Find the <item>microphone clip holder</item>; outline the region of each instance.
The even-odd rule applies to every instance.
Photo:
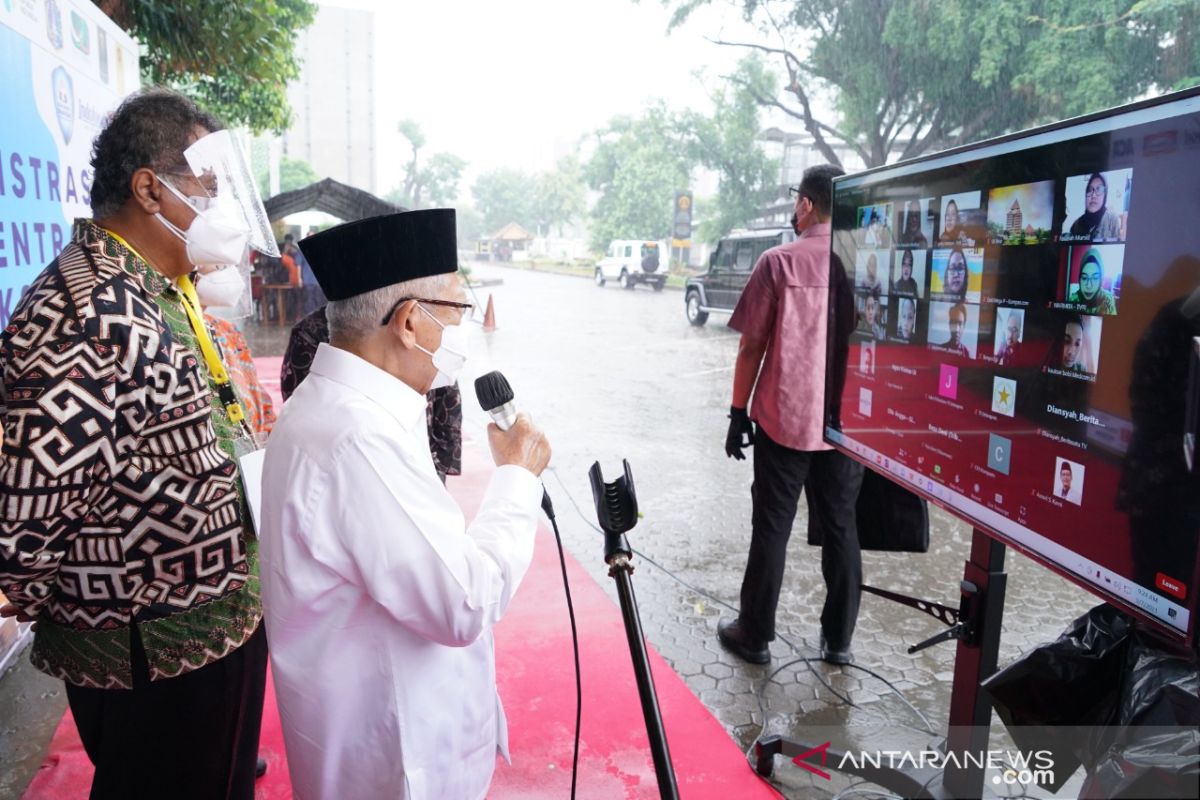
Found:
[[[633,478],[628,460],[623,460],[623,475],[611,483],[605,484],[599,463],[595,461],[589,472],[599,525],[605,536],[605,561],[609,568],[609,575],[615,582],[655,769],[660,797],[666,800],[678,800],[679,794],[657,697],[636,601],[631,580],[633,551],[624,535],[637,524],[638,510]]]

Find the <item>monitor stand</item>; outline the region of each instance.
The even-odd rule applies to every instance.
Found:
[[[973,529],[969,560],[965,563],[960,609],[956,610],[938,604],[864,587],[868,591],[913,607],[952,625],[945,631],[909,649],[911,653],[947,639],[958,639],[945,752],[959,754],[945,770],[875,766],[870,763],[844,770],[907,797],[941,800],[952,798],[978,798],[983,796],[985,769],[979,758],[988,751],[992,704],[981,683],[996,672],[1007,575],[1004,571],[1005,546],[980,530]],[[823,744],[807,743],[771,735],[756,742],[756,772],[767,778],[773,773],[773,756],[784,755],[810,771],[824,775],[818,768],[844,763],[843,753]]]

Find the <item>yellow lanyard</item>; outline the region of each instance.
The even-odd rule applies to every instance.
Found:
[[[201,315],[200,304],[195,287],[189,276],[185,275],[178,278],[178,284],[184,295],[184,306],[210,372],[217,385],[218,393],[231,421],[236,424],[242,424],[245,419],[244,409],[231,389],[230,379]]]
[[[184,307],[208,368],[217,386],[218,395],[231,421],[235,424],[245,425],[245,413],[233,390],[229,376],[201,315],[201,305],[194,286],[189,276],[185,275],[178,279],[178,284],[184,296]],[[104,230],[145,263],[150,264],[123,237],[108,229]]]

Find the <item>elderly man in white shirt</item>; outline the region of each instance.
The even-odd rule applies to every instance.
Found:
[[[262,587],[274,678],[295,797],[340,800],[384,798],[485,798],[498,751],[507,758],[507,726],[496,691],[492,628],[499,621],[531,562],[542,487],[537,478],[551,457],[547,439],[522,415],[507,433],[491,424],[487,434],[497,468],[470,525],[439,479],[430,456],[425,423],[425,395],[432,387],[453,383],[466,355],[461,319],[469,307],[458,278],[454,210],[404,212],[346,224],[307,238],[300,245],[327,296],[331,344],[321,344],[308,377],[284,407],[267,447],[264,466],[261,543]]]

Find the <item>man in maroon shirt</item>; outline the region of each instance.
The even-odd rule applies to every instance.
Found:
[[[864,472],[861,466],[824,443],[822,438],[829,296],[832,179],[843,171],[825,164],[806,170],[798,190],[793,223],[801,238],[763,253],[728,324],[742,334],[736,360],[726,455],[743,460],[743,448],[753,442],[752,531],[749,555],[741,591],[741,612],[736,620],[720,620],[717,636],[724,647],[748,662],[763,664],[770,660],[768,643],[775,638],[775,616],[783,575],[785,555],[801,491],[807,482],[809,498],[823,527],[822,571],[828,591],[821,617],[821,659],[833,664],[850,662],[850,643],[857,618],[862,570],[854,508]],[[752,418],[746,411],[753,390]]]

